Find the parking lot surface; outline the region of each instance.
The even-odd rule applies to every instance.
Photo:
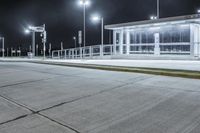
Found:
[[[199,133],[200,129],[200,81],[195,79],[180,78],[133,73],[117,72],[59,66],[36,64],[32,63],[0,62],[0,133]]]

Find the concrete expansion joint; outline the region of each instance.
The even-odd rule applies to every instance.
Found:
[[[39,115],[57,124],[62,126],[75,132],[76,133],[81,133],[81,132],[77,130],[79,129],[75,129],[72,125],[71,127],[69,124],[63,124],[60,122],[50,118],[50,117],[47,116],[40,113],[37,114]]]
[[[34,115],[35,114],[43,117],[55,123],[71,130],[77,133],[81,133],[81,132],[71,126],[67,124],[62,124],[62,123],[51,118],[41,113],[41,112],[46,111],[50,109],[54,108],[70,103],[86,98],[94,96],[100,94],[117,89],[130,84],[134,84],[135,82],[133,83],[128,83],[115,87],[111,88],[107,90],[105,90],[92,94],[81,97],[70,101],[60,103],[50,107],[44,109],[38,110],[40,111],[35,111],[32,109],[28,107],[27,106],[17,102],[9,98],[2,95],[0,95],[0,97],[1,97],[7,101],[8,101],[16,105],[26,109],[30,111],[32,113],[24,115],[5,122],[0,123],[0,125],[3,125],[11,122],[16,121],[20,119],[22,119],[31,115]],[[144,79],[137,80],[136,82],[147,79],[148,78],[144,78]]]
[[[23,115],[18,117],[11,120],[10,120],[0,123],[0,125],[3,125],[11,122],[16,121],[20,119],[22,119],[30,115],[28,115],[27,113],[27,115]]]
[[[34,80],[21,82],[13,84],[5,85],[4,86],[0,86],[0,88],[4,88],[13,86],[25,84],[29,83],[33,83],[37,82],[51,79],[52,78],[45,78],[47,79]]]
[[[71,126],[63,124],[53,119],[52,119],[49,117],[40,113],[40,112],[48,110],[52,108],[54,108],[62,105],[67,103],[69,102],[59,104],[48,108],[37,111],[35,111],[32,109],[28,107],[17,102],[5,97],[5,96],[0,95],[0,97],[1,97],[7,101],[9,101],[9,102],[19,106],[26,109],[30,111],[31,113],[24,115],[18,117],[11,120],[10,120],[0,123],[0,125],[3,125],[11,122],[16,121],[20,119],[22,119],[31,115],[35,115],[35,114],[43,117],[55,123],[71,130],[77,133],[81,133],[80,132]]]

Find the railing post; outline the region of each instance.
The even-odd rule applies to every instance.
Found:
[[[54,57],[54,51],[52,51],[52,60]]]
[[[103,54],[103,45],[100,45],[100,55],[102,58]]]
[[[66,49],[65,52],[65,60],[66,58],[67,55],[66,54]]]
[[[110,47],[110,53],[112,56],[114,51],[113,50],[114,46],[112,44]]]
[[[80,54],[79,52],[80,55],[81,60],[82,58],[82,48],[80,46]]]
[[[77,58],[77,49],[75,49],[75,58]]]
[[[71,52],[69,48],[68,53],[68,58],[71,59]]]
[[[74,49],[72,49],[72,59],[74,59]]]
[[[60,51],[58,51],[58,57],[61,58],[60,55]]]
[[[90,57],[92,57],[92,45],[91,47],[90,45],[89,50]]]

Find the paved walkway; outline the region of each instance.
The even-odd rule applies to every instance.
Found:
[[[85,64],[102,65],[114,66],[131,67],[148,68],[157,68],[170,69],[183,70],[200,71],[200,60],[193,61],[185,60],[186,61],[182,60],[59,60],[51,59],[47,59],[44,61],[55,62],[61,62],[72,63]],[[38,59],[16,58],[6,58],[4,59],[0,59],[1,62],[1,60],[12,61],[42,61],[42,59]]]
[[[90,64],[103,65],[118,66],[131,67],[154,68],[172,69],[181,70],[185,70],[200,71],[200,61],[190,61],[172,60],[49,60],[47,61],[58,62],[64,62],[73,63]]]
[[[0,62],[0,133],[198,133],[200,130],[200,80],[160,76],[133,73],[129,73],[106,71],[78,68],[57,66],[18,62]]]

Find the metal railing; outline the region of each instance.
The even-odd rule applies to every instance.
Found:
[[[97,45],[84,47],[67,49],[61,50],[56,50],[52,51],[52,58],[65,59],[71,59],[90,58],[96,57],[109,56],[122,54],[131,55],[137,54],[154,55],[155,53],[155,44],[153,43],[149,43],[143,44],[145,43],[141,44],[134,44],[124,45],[126,44],[120,45],[110,45],[112,44],[104,45]],[[190,55],[196,57],[200,57],[200,43],[193,43],[184,42],[180,43],[161,43],[159,44],[160,50],[160,55]]]
[[[74,59],[87,58],[103,56],[113,55],[113,45],[103,45],[105,46],[99,45],[96,45],[92,46],[88,46],[84,48],[85,47],[75,48],[60,50],[56,50],[52,51],[52,58],[65,59]]]

